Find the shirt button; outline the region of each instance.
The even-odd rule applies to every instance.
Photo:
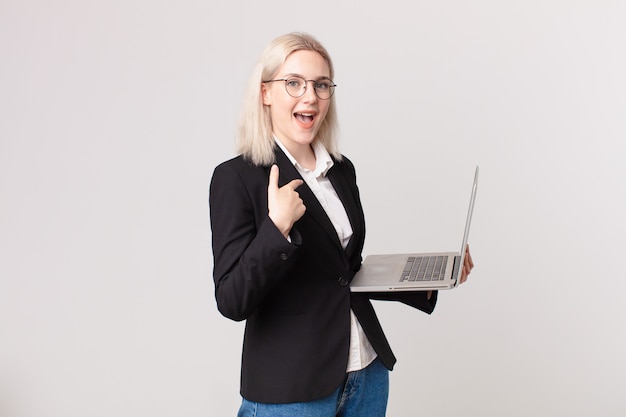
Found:
[[[345,277],[341,276],[338,280],[338,284],[341,286],[347,286],[349,282],[348,281]]]
[[[285,253],[281,253],[280,257],[282,260],[286,260],[288,259],[288,255]]]

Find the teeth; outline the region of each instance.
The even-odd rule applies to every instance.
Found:
[[[311,123],[315,118],[315,113],[296,113],[294,114],[297,119],[304,123]]]

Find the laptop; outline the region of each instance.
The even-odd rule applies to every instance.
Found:
[[[452,289],[460,286],[461,269],[463,264],[477,189],[479,169],[478,165],[475,171],[467,217],[463,234],[460,252],[419,253],[407,254],[394,254],[368,255],[350,285],[351,291],[358,292],[420,291]]]

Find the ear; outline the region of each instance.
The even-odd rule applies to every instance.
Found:
[[[263,104],[269,106],[271,105],[271,92],[270,92],[266,83],[261,83],[261,92]]]

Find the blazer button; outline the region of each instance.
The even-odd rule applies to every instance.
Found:
[[[348,279],[344,278],[346,277],[341,276],[340,278],[339,276],[338,283],[339,285],[344,287],[348,285]]]
[[[288,259],[288,255],[285,253],[281,253],[280,257],[282,260],[286,260]]]

